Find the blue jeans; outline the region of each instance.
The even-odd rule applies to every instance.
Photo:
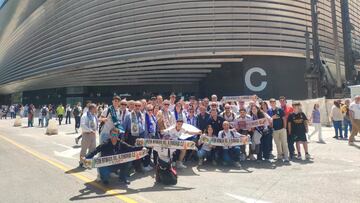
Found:
[[[341,139],[343,137],[342,132],[342,121],[333,121],[333,125],[335,130],[335,137],[338,138],[339,134]]]
[[[119,178],[121,180],[126,180],[127,178],[129,167],[131,162],[127,162],[129,163],[125,163],[111,166],[101,167],[99,168],[99,172],[101,180],[104,181],[109,181],[111,172],[115,172],[119,169],[120,169]]]
[[[352,129],[352,125],[350,120],[346,119],[343,120],[344,130],[344,138],[348,138],[348,134],[349,130],[351,133]]]
[[[229,164],[233,162],[238,162],[240,159],[240,146],[236,146],[228,149],[223,149],[222,156],[223,154],[222,158],[223,156],[223,161],[227,164]]]
[[[197,151],[197,155],[199,159],[203,159],[206,158],[208,160],[212,160],[211,155],[212,154],[211,151],[207,151],[203,149],[201,149]]]
[[[267,159],[271,158],[270,157],[271,148],[272,138],[272,132],[269,130],[266,134],[265,132],[261,138],[261,141],[259,153],[257,154],[257,158],[258,160],[262,160],[262,158]]]

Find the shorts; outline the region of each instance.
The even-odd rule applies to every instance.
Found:
[[[306,134],[297,134],[292,136],[294,136],[294,141],[296,142],[300,141],[305,142],[307,142],[307,138]]]

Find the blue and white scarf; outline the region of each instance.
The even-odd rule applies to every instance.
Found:
[[[146,113],[145,117],[146,121],[147,130],[150,135],[151,133],[151,136],[155,136],[156,134],[157,124],[157,120],[155,116],[153,114],[150,118],[149,114]]]
[[[116,128],[119,129],[120,133],[124,133],[125,132],[123,126],[122,127],[121,122],[118,118],[115,108],[111,105],[108,109],[108,112],[109,110],[111,115],[112,121],[113,123]]]

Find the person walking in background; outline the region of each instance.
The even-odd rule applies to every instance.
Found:
[[[9,109],[11,118],[12,119],[16,118],[15,109],[14,105],[11,105]]]
[[[27,113],[28,121],[28,127],[33,127],[34,117],[35,113],[35,109],[34,105],[31,104],[28,108],[28,115]]]
[[[325,143],[322,137],[322,129],[320,115],[319,104],[314,104],[313,110],[310,119],[310,123],[311,121],[314,128],[314,130],[309,136],[309,140],[310,140],[312,136],[316,133],[318,133],[318,141],[321,143]]]
[[[334,104],[331,109],[330,118],[333,123],[333,126],[335,130],[335,136],[332,138],[340,139],[338,138],[343,139],[342,130],[343,115],[340,108],[340,103],[337,99],[335,102],[334,100]]]
[[[41,111],[42,116],[42,120],[41,127],[45,127],[43,126],[47,127],[48,126],[49,118],[49,110],[45,104],[41,109],[40,111]]]
[[[343,122],[344,128],[344,139],[348,139],[348,133],[350,130],[350,134],[352,130],[352,126],[350,116],[350,111],[349,109],[351,100],[346,98],[345,103],[341,108],[341,110],[344,116]]]
[[[48,106],[48,116],[47,114],[48,120],[52,119],[54,108],[50,103]]]
[[[64,113],[65,115],[65,110],[63,105],[61,104],[57,107],[56,112],[56,113],[58,117],[59,125],[61,125],[63,119]]]
[[[354,102],[351,103],[349,109],[350,111],[349,116],[350,114],[350,118],[352,125],[352,129],[351,134],[349,138],[349,145],[353,145],[355,140],[354,138],[360,131],[360,97],[358,94],[355,98]]]
[[[67,123],[71,124],[71,114],[72,110],[70,105],[68,103],[66,106],[66,124],[69,124]]]
[[[80,117],[82,110],[80,101],[74,108],[73,113],[73,115],[75,119],[75,132],[78,133],[78,129],[80,128]],[[77,144],[78,142],[78,138],[76,142]]]
[[[43,124],[42,108],[42,107],[40,104],[39,108],[38,119],[38,125],[40,128]]]

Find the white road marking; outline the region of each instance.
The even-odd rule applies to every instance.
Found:
[[[224,193],[227,195],[233,198],[241,201],[245,203],[271,203],[266,201],[265,201],[251,198],[237,195],[232,194],[228,193]]]
[[[60,144],[61,143],[52,142],[55,144],[59,146],[63,147],[67,149],[73,149],[73,148],[66,145]]]
[[[72,149],[72,148],[61,152],[55,151],[54,150],[54,155],[60,157],[62,157],[72,159],[79,159],[77,158],[72,157],[77,154],[79,154],[81,149],[80,148]]]

